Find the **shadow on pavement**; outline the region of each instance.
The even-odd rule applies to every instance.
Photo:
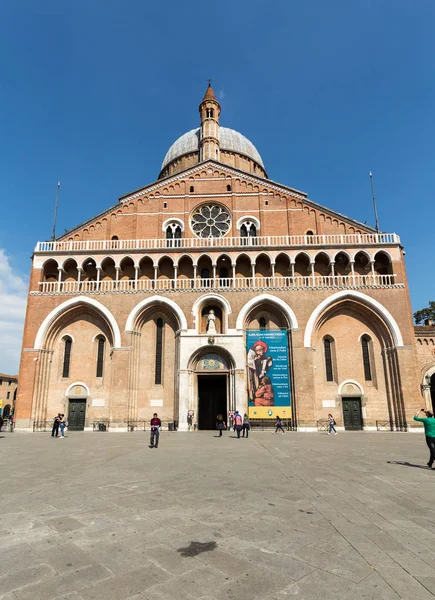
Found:
[[[388,464],[394,464],[411,467],[427,470],[432,470],[430,467],[426,466],[413,464],[408,462],[396,461],[387,461]]]

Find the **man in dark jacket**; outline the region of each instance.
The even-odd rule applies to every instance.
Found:
[[[150,423],[151,425],[150,444],[149,448],[158,448],[160,428],[162,424],[160,419],[158,417],[157,413],[154,413]]]
[[[53,424],[51,437],[59,437],[59,427],[61,419],[61,416],[59,412],[58,414],[55,418]]]

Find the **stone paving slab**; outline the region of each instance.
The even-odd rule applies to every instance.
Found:
[[[0,438],[3,463],[11,466],[3,483],[0,523],[0,600],[284,600],[296,597],[303,599],[383,600],[435,598],[435,473],[426,468],[427,452],[423,435],[395,433],[341,433],[337,436],[295,433],[277,437],[267,432],[253,432],[247,441],[228,436],[218,440],[212,432],[162,433],[159,450],[149,450],[147,434],[70,433],[61,443],[44,434],[13,433]]]

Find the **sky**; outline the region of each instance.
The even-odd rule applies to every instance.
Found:
[[[58,235],[117,203],[120,196],[156,180],[167,149],[181,134],[199,125],[198,107],[210,79],[222,107],[221,124],[240,131],[257,146],[271,179],[306,192],[311,200],[374,226],[369,172],[373,171],[381,231],[398,233],[405,248],[413,311],[424,307],[435,298],[433,215],[435,114],[435,3],[431,0],[268,0],[222,0],[218,3],[165,1],[159,4],[137,0],[54,0],[0,0],[0,195],[2,211],[0,237],[0,372],[17,373],[31,255],[36,242],[51,237],[57,181],[61,181],[57,230]]]

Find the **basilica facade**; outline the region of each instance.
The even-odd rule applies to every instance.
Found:
[[[270,180],[258,150],[245,136],[220,124],[221,108],[210,85],[199,107],[199,126],[179,138],[168,150],[157,181],[120,198],[115,205],[53,241],[37,243],[33,256],[15,416],[17,428],[31,429],[34,423],[51,419],[59,412],[68,415],[72,429],[91,429],[94,423],[106,422],[113,430],[148,421],[156,411],[165,423],[177,422],[179,430],[186,430],[190,421],[200,429],[213,429],[217,414],[231,415],[236,409],[254,419],[288,418],[299,430],[314,430],[330,412],[344,429],[371,429],[385,422],[400,430],[412,425],[412,415],[421,403],[420,376],[403,251],[398,234],[382,233],[310,200],[308,194]]]

